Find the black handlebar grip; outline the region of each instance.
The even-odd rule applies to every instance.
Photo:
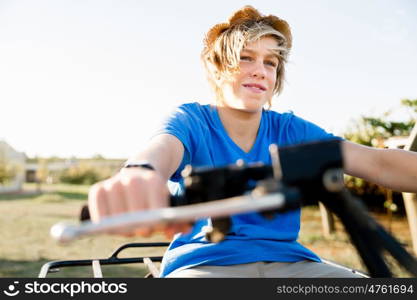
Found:
[[[88,205],[86,204],[82,206],[80,213],[79,220],[83,222],[84,221],[86,221],[90,220],[90,215],[88,207]]]

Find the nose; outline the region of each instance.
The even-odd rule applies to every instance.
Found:
[[[266,77],[266,71],[265,66],[262,61],[256,61],[253,65],[253,70],[252,68],[251,76],[256,78],[263,79]]]

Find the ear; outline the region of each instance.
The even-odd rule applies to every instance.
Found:
[[[214,70],[214,77],[216,81],[216,82],[220,80],[221,78],[220,72],[218,70]]]
[[[224,80],[223,76],[222,75],[218,70],[214,70],[213,74],[214,74],[215,85],[220,86]]]

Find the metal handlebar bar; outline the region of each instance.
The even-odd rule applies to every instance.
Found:
[[[55,239],[61,242],[68,242],[82,236],[107,232],[110,230],[127,230],[138,227],[178,221],[194,221],[200,218],[213,217],[223,217],[241,213],[279,208],[285,204],[285,198],[283,194],[277,193],[257,197],[252,194],[204,203],[175,207],[164,208],[151,210],[121,214],[105,218],[98,223],[93,223],[90,221],[83,222],[79,225],[70,224],[64,222],[55,224],[50,231],[51,236]]]

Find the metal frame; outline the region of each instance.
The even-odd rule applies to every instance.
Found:
[[[144,263],[150,272],[149,277],[158,277],[159,272],[158,268],[152,262],[162,262],[162,256],[146,257],[141,257],[119,258],[118,255],[124,250],[128,248],[159,247],[168,247],[169,243],[165,242],[153,242],[148,243],[130,243],[123,245],[114,251],[109,258],[103,259],[68,260],[53,261],[45,263],[41,268],[38,278],[45,278],[50,273],[59,272],[60,268],[68,267],[87,266],[92,266],[94,278],[102,278],[103,274],[101,269],[101,265],[131,264],[132,263]],[[158,270],[158,274],[155,272]]]

